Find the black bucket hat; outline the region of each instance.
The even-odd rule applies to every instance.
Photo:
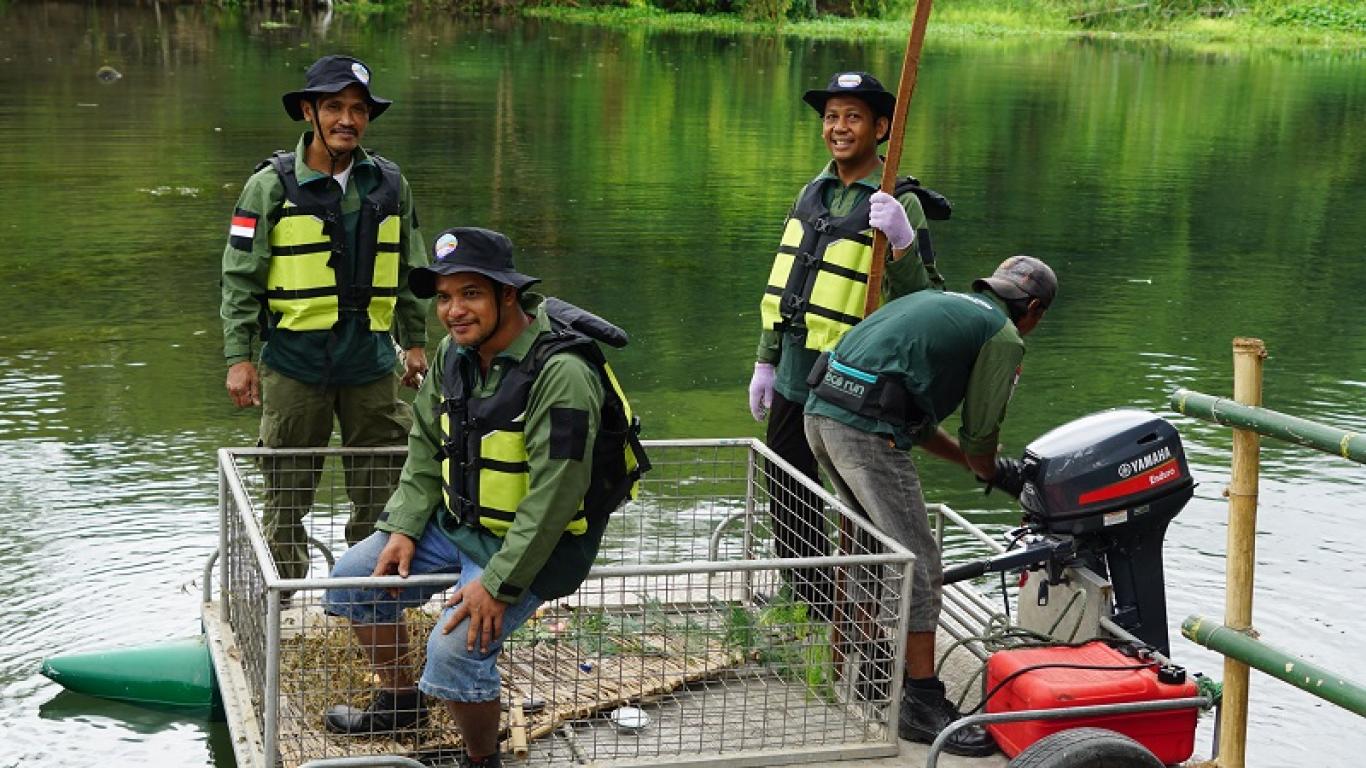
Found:
[[[1045,308],[1052,304],[1057,292],[1058,284],[1054,271],[1040,259],[1026,255],[1015,255],[1002,262],[991,276],[974,280],[973,285],[974,290],[988,288],[994,293],[1004,299],[1011,300],[1029,297],[1039,300]]]
[[[831,98],[837,96],[855,96],[868,103],[876,115],[892,120],[896,102],[895,95],[885,89],[878,79],[866,72],[840,72],[832,76],[826,89],[815,89],[806,91],[803,96],[803,100],[819,113],[824,114],[826,102]],[[878,142],[885,141],[887,137],[881,137]]]
[[[300,104],[303,100],[325,95],[335,94],[352,85],[360,85],[370,106],[370,120],[377,119],[393,102],[373,95],[370,90],[371,73],[368,67],[360,60],[349,56],[329,55],[316,60],[306,71],[306,86],[302,89],[283,94],[282,99],[285,110],[293,120],[298,121],[304,119]]]
[[[519,291],[539,281],[540,279],[516,272],[513,262],[513,245],[504,234],[487,229],[472,227],[455,227],[444,231],[437,237],[433,250],[433,261],[431,265],[409,271],[408,285],[418,298],[429,298],[434,295],[437,276],[468,272],[480,274],[500,283],[512,286]]]

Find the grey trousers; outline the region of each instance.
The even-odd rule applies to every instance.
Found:
[[[943,573],[939,549],[930,525],[917,471],[908,453],[893,447],[889,438],[859,430],[824,416],[806,415],[805,421],[806,436],[814,454],[841,499],[866,517],[881,531],[908,548],[916,556],[912,579],[912,601],[908,629],[912,632],[932,632],[936,630],[942,604]]]
[[[405,446],[412,420],[411,407],[398,398],[398,377],[390,374],[370,384],[342,387],[327,387],[305,384],[261,365],[262,417],[260,427],[260,445],[271,448],[322,447],[328,444],[335,421],[340,424],[343,447]],[[304,578],[309,572],[308,532],[302,521],[312,508],[323,465],[321,457],[293,456],[264,459],[261,464],[267,485],[262,525],[281,578]],[[344,532],[347,542],[353,546],[368,537],[397,484],[404,461],[402,456],[346,457],[342,463],[352,510]]]

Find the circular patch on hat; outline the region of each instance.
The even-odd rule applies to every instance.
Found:
[[[443,259],[456,250],[458,243],[458,239],[452,234],[447,233],[442,235],[436,242],[434,250],[436,258],[439,260]]]
[[[837,79],[837,85],[842,88],[856,88],[862,83],[862,79],[861,75],[854,73],[840,74]]]
[[[362,64],[358,62],[353,62],[351,69],[355,77],[363,84],[368,84],[370,78],[370,74],[367,68]]]

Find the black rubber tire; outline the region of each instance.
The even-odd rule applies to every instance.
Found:
[[[1163,768],[1163,764],[1143,746],[1127,736],[1103,728],[1075,728],[1055,733],[1036,742],[1022,752],[1008,764],[1008,768]]]

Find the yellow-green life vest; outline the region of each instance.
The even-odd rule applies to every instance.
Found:
[[[440,412],[442,485],[446,507],[457,521],[483,529],[500,538],[506,535],[529,488],[530,474],[524,435],[526,409],[532,385],[551,356],[562,353],[579,354],[593,366],[602,381],[605,395],[592,455],[592,473],[589,488],[564,533],[583,536],[594,520],[604,521],[624,501],[635,496],[640,476],[650,467],[639,441],[639,423],[603,354],[592,339],[562,327],[541,336],[519,364],[507,370],[491,397],[471,398],[458,352],[448,350],[442,372],[443,399]]]
[[[833,216],[823,199],[826,185],[836,183],[836,179],[823,177],[806,185],[787,221],[759,308],[764,329],[805,333],[804,347],[821,352],[831,349],[846,332],[864,318],[868,274],[872,258],[872,231],[868,224],[870,202],[867,197],[844,216]],[[923,187],[912,177],[899,178],[894,194],[916,193],[929,218],[948,218],[951,207],[946,199]],[[926,264],[934,263],[926,228],[917,233],[919,255]]]
[[[401,181],[398,166],[377,155],[369,155],[381,173],[381,183],[364,198],[359,215],[351,285],[339,285],[336,264],[346,256],[347,247],[338,189],[333,184],[300,186],[294,173],[295,153],[284,152],[275,154],[270,161],[285,188],[285,202],[274,214],[269,240],[271,253],[266,295],[273,326],[294,331],[330,330],[344,312],[365,312],[372,331],[387,332],[392,326],[397,295],[401,237],[400,198]]]

